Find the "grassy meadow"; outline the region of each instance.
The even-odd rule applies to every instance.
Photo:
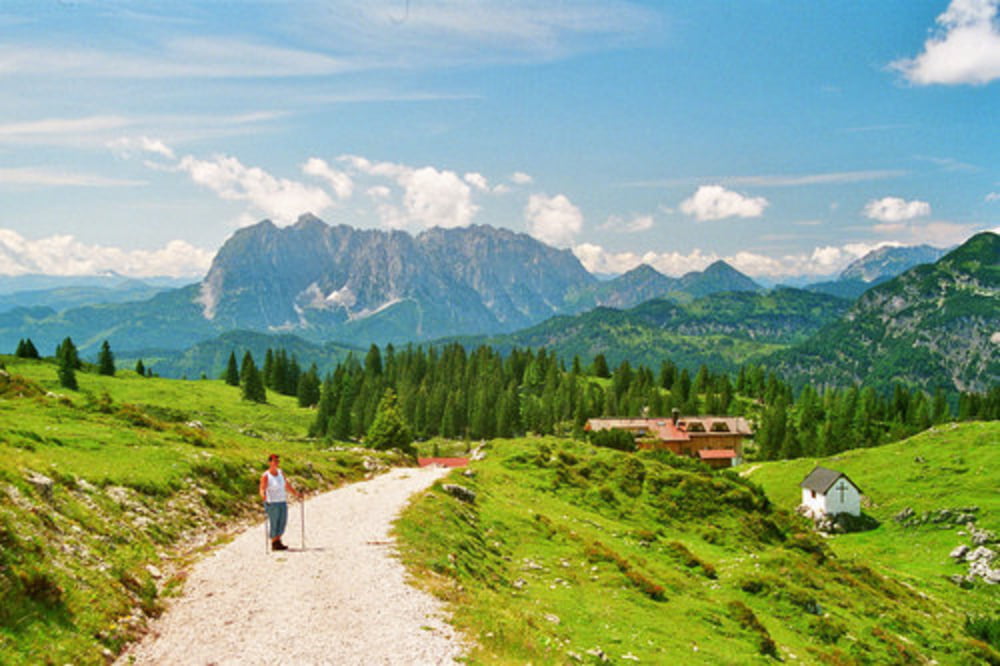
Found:
[[[791,510],[801,501],[800,481],[818,464],[844,472],[862,488],[866,499],[861,510],[881,522],[876,530],[836,536],[828,541],[831,549],[841,557],[874,562],[894,576],[969,613],[1000,613],[1000,589],[980,583],[964,590],[947,580],[949,576],[966,571],[948,556],[953,548],[962,543],[969,544],[964,524],[931,521],[919,526],[904,526],[893,518],[909,507],[918,517],[927,514],[932,518],[943,509],[977,508],[975,526],[1000,534],[1000,421],[940,425],[903,441],[869,449],[855,449],[822,459],[804,459],[744,465],[743,475],[763,487],[778,507]]]
[[[495,440],[486,447],[487,459],[472,464],[468,475],[456,470],[446,482],[465,486],[477,493],[474,503],[458,500],[438,485],[408,509],[397,526],[403,557],[421,585],[450,603],[456,625],[477,643],[469,658],[474,664],[575,663],[763,663],[774,660],[803,663],[975,663],[1000,659],[1000,653],[964,633],[966,605],[954,593],[924,588],[922,579],[909,576],[902,580],[871,551],[849,551],[812,533],[806,521],[792,513],[782,492],[772,501],[757,485],[733,473],[714,473],[694,462],[662,454],[626,454],[564,439]],[[978,590],[971,604],[995,598],[995,590]]]
[[[182,584],[185,569],[200,550],[213,545],[229,529],[261,518],[256,485],[270,451],[281,452],[285,471],[301,487],[315,491],[363,476],[365,452],[332,449],[303,438],[314,412],[298,407],[294,399],[270,393],[266,405],[241,401],[240,390],[216,380],[183,381],[141,377],[128,370],[111,377],[78,371],[79,391],[59,388],[54,363],[0,356],[8,374],[0,376],[0,445],[5,463],[0,470],[0,664],[100,664],[141,633],[148,618],[162,611],[161,597]]]

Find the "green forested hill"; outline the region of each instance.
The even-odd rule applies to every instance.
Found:
[[[847,555],[809,531],[805,521],[772,504],[759,488],[731,473],[714,473],[689,460],[654,453],[626,454],[563,439],[495,440],[485,448],[486,460],[472,464],[470,475],[453,474],[448,482],[465,486],[476,494],[473,502],[458,500],[439,487],[408,509],[397,529],[404,560],[428,588],[451,603],[456,623],[479,645],[471,660],[481,664],[590,663],[717,664],[764,663],[770,659],[799,663],[974,663],[1000,655],[964,633],[965,606],[911,578],[902,580],[875,557]]]
[[[1000,381],[1000,236],[989,232],[977,235],[935,263],[918,266],[892,280],[870,289],[840,318],[797,347],[778,353],[767,363],[798,387],[807,382],[816,385],[847,385],[861,383],[884,390],[897,382],[923,388],[984,392]]]
[[[704,363],[716,371],[731,371],[744,362],[757,360],[784,347],[804,340],[847,310],[850,302],[831,296],[787,287],[765,292],[738,291],[717,293],[682,303],[666,300],[652,300],[627,310],[601,308],[573,317],[555,317],[531,328],[509,335],[460,339],[466,343],[488,344],[503,351],[517,347],[545,347],[567,361],[577,354],[584,360],[602,353],[613,366],[623,361],[655,367],[665,359],[692,370]]]
[[[139,358],[159,376],[177,378],[183,377],[194,379],[204,373],[210,378],[218,378],[225,368],[230,353],[235,353],[237,360],[248,350],[256,361],[262,362],[268,349],[287,351],[289,357],[293,356],[304,370],[314,363],[320,368],[327,370],[344,360],[351,352],[358,354],[364,351],[335,343],[316,344],[290,334],[268,334],[249,331],[230,331],[219,336],[196,344],[183,352],[168,350],[142,350],[121,354],[122,365],[132,367]]]

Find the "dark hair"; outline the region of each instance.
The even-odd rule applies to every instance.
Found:
[[[268,462],[272,461],[273,460],[280,459],[279,455],[275,453],[271,453],[268,458]]]

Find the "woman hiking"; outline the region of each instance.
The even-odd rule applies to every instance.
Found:
[[[280,468],[280,456],[273,453],[268,457],[269,469],[261,476],[259,490],[269,520],[270,528],[269,532],[272,550],[278,551],[289,549],[281,540],[287,521],[287,492],[291,492],[302,502],[302,496],[285,478]]]

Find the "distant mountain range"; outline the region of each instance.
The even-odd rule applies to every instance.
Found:
[[[330,226],[308,214],[289,227],[280,228],[268,221],[237,231],[220,249],[205,279],[198,284],[156,294],[152,299],[133,303],[92,305],[64,310],[40,299],[0,314],[0,348],[13,347],[21,337],[30,336],[44,353],[69,334],[85,354],[94,352],[105,338],[119,351],[180,350],[232,330],[294,334],[314,342],[334,340],[351,345],[420,342],[447,336],[512,332],[560,314],[576,313],[601,305],[629,307],[658,296],[688,301],[701,295],[734,289],[757,290],[756,283],[722,262],[679,278],[669,278],[646,266],[604,283],[594,278],[570,251],[552,248],[527,235],[487,226],[428,230],[414,237],[402,231],[361,230],[342,225]]]
[[[44,355],[66,336],[72,336],[84,355],[92,357],[105,338],[121,358],[144,356],[167,376],[215,374],[230,349],[286,348],[298,355],[301,364],[330,362],[367,345],[451,340],[500,346],[546,346],[566,358],[604,353],[612,364],[624,359],[654,365],[666,358],[691,369],[704,362],[715,370],[732,369],[745,361],[766,362],[798,382],[887,384],[897,379],[917,385],[979,390],[997,381],[998,315],[994,234],[981,234],[933,264],[936,248],[883,248],[851,266],[832,285],[767,290],[723,261],[675,279],[644,265],[604,282],[589,274],[571,251],[552,248],[527,235],[487,226],[429,230],[415,236],[399,231],[364,230],[327,224],[309,214],[290,227],[280,228],[268,221],[237,231],[220,249],[206,278],[197,284],[168,289],[109,276],[93,284],[68,287],[34,276],[25,284],[37,289],[0,296],[0,349],[13,350],[19,339],[29,336]],[[146,300],[113,302],[131,290]],[[854,305],[852,288],[865,293]]]
[[[917,265],[933,263],[946,253],[945,250],[926,245],[903,247],[885,247],[877,249],[854,261],[841,272],[837,280],[810,284],[805,289],[850,299],[856,299],[873,286],[891,279]]]

